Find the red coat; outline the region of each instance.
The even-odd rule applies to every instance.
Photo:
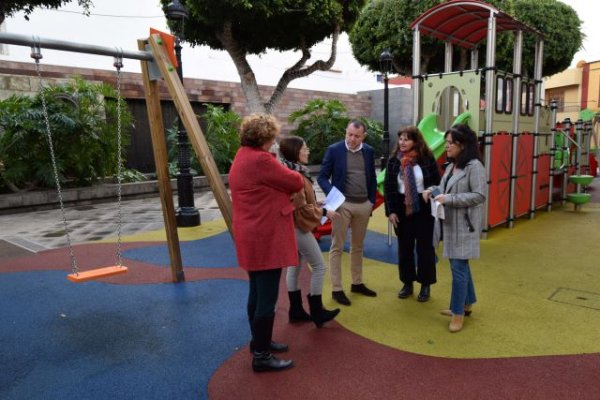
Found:
[[[297,265],[298,261],[293,215],[294,207],[290,196],[305,187],[302,175],[285,167],[270,153],[260,149],[243,146],[237,152],[229,173],[229,184],[232,196],[233,214],[233,233],[239,266],[248,271],[265,270]]]

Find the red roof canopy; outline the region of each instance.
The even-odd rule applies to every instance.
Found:
[[[475,47],[479,42],[487,37],[488,20],[491,13],[495,14],[496,20],[496,32],[521,30],[533,32],[539,35],[540,33],[534,29],[516,20],[512,17],[487,3],[475,0],[468,1],[460,0],[453,0],[431,8],[412,22],[411,29],[418,29],[422,34],[440,39],[468,49]]]

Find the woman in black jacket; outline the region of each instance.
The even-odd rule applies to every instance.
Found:
[[[417,300],[424,303],[430,298],[430,285],[436,283],[435,250],[432,243],[434,220],[431,214],[431,205],[423,199],[422,193],[426,188],[440,184],[440,174],[438,166],[434,157],[417,127],[411,126],[400,129],[398,133],[398,142],[394,152],[388,160],[385,177],[384,191],[386,216],[393,225],[398,239],[399,260],[398,262],[400,279],[404,284],[397,297],[403,299],[413,295],[413,281],[421,282],[421,288]]]

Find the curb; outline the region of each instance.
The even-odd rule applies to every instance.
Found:
[[[57,192],[53,189],[47,190],[15,193],[0,195],[0,214],[6,214],[39,210],[57,208],[60,206]],[[62,190],[63,199],[64,205],[77,205],[94,203],[99,202],[111,202],[117,200],[118,192],[118,185],[111,183],[105,183],[87,187],[75,188]],[[158,181],[152,180],[143,182],[125,183],[121,185],[123,200],[147,197],[151,197],[158,192]],[[204,189],[210,187],[208,180],[205,176],[193,177],[193,185],[194,189]],[[171,179],[171,188],[175,195],[177,192],[177,179]],[[224,184],[228,185],[228,175],[221,175]]]

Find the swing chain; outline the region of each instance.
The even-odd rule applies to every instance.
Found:
[[[123,171],[122,148],[122,110],[121,81],[121,69],[123,66],[122,48],[119,48],[118,55],[114,60],[114,65],[117,72],[117,170],[118,192],[118,230],[117,251],[116,253],[118,266],[122,266],[122,253],[121,249],[122,239],[122,187]]]
[[[54,176],[63,222],[63,226],[69,250],[69,255],[71,262],[72,273],[79,274],[79,268],[74,253],[66,216],[66,211],[64,206],[63,195],[59,177],[58,170],[51,131],[47,105],[44,90],[40,68],[39,64],[39,60],[43,58],[39,41],[34,39],[34,43],[31,48],[31,56],[35,61],[36,72],[39,79],[39,90],[46,130],[46,137],[49,147]]]

